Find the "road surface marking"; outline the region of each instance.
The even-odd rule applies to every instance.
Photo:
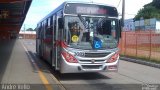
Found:
[[[58,84],[61,89],[62,90],[66,90],[66,89],[62,84],[55,76],[51,74],[52,73],[48,70],[46,71],[49,72],[50,72],[50,73],[48,73],[52,79],[57,83],[55,84]],[[33,56],[37,59],[36,55],[34,54]]]
[[[21,43],[26,52],[29,57],[29,59],[33,64],[38,72],[39,76],[41,80],[45,86],[47,90],[53,90],[52,86],[51,86],[45,76],[41,70],[32,58],[30,54],[29,54],[27,49],[21,41]]]

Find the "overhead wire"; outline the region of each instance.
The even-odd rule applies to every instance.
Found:
[[[118,8],[121,2],[121,0],[119,0],[119,2],[117,6],[117,8]]]
[[[123,1],[121,0],[119,0],[117,7],[118,8],[119,7],[121,2]],[[136,14],[124,13],[127,15],[136,15]]]

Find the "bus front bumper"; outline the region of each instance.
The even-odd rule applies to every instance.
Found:
[[[68,62],[64,60],[64,57],[61,63],[60,72],[63,73],[78,73],[93,72],[103,72],[108,71],[106,72],[114,71],[118,71],[119,60],[116,60],[116,62],[110,63],[104,63],[90,64],[75,63],[68,63]]]

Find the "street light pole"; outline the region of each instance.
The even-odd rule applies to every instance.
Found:
[[[24,25],[24,40],[25,38],[25,23]]]
[[[124,28],[124,24],[125,12],[125,0],[122,0],[122,30]]]
[[[122,0],[122,16],[121,27],[121,31],[125,30],[124,29],[124,24],[125,12],[125,0]],[[125,34],[125,46],[124,55],[126,55],[126,31]],[[121,40],[120,39],[120,41],[121,41]],[[122,46],[122,45],[121,44],[121,46]]]

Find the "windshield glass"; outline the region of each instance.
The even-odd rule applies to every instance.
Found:
[[[117,24],[117,20],[113,19],[108,19],[104,17],[91,17],[83,16],[77,15],[79,16],[65,16],[65,22],[66,40],[70,47],[80,49],[99,49],[97,50],[106,49],[112,49],[117,47],[117,44],[118,40],[116,40],[116,29],[115,31]]]

